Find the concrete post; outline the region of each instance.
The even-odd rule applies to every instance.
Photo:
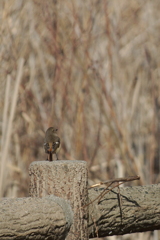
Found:
[[[73,224],[69,233],[66,240],[88,240],[88,208],[82,208],[82,206],[87,204],[88,197],[87,182],[88,178],[87,173],[87,163],[84,161],[76,161],[62,160],[60,161],[54,161],[50,162],[46,161],[41,161],[33,162],[30,166],[29,170],[30,180],[30,184],[29,191],[31,197],[43,197],[51,194],[61,198],[66,199],[70,201],[74,216]]]

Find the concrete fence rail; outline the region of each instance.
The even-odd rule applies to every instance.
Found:
[[[73,213],[69,204],[66,200],[51,195],[47,197],[41,198],[23,198],[11,199],[5,198],[0,201],[0,240],[15,240],[36,239],[40,240],[45,239],[60,240],[64,240],[72,224],[73,220]]]

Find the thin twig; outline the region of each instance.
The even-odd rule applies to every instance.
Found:
[[[127,182],[137,180],[141,179],[140,178],[139,176],[129,176],[131,177],[123,178],[117,178],[109,180],[102,182],[97,183],[99,184],[95,184],[89,187],[88,189],[99,186],[105,184],[109,183],[122,182]]]
[[[124,183],[122,182],[120,183],[119,183],[113,186],[112,188],[108,189],[108,187],[112,185],[112,183],[108,184],[110,185],[106,187],[103,191],[98,197],[99,198],[98,203],[99,204],[101,200],[104,196],[106,194],[115,188],[121,185],[122,184]],[[109,189],[108,190],[108,191],[105,190]]]
[[[120,211],[121,219],[121,223],[122,221],[122,200],[120,192],[120,189],[118,185],[118,199]]]
[[[95,184],[88,188],[88,189],[92,189],[91,188],[99,186],[104,184],[108,184],[108,186],[104,189],[100,195],[90,202],[84,206],[83,207],[83,208],[88,206],[94,202],[98,199],[100,200],[98,200],[98,204],[99,204],[101,200],[104,196],[106,194],[111,191],[115,188],[118,187],[125,182],[134,181],[134,180],[138,180],[141,178],[138,176],[132,176],[130,177],[122,178],[118,178],[101,182],[97,184]],[[113,183],[117,183],[117,184],[110,188],[109,188]],[[121,205],[121,201],[120,199],[120,203]]]

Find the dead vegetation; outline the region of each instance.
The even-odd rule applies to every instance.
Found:
[[[59,132],[62,142],[61,150],[59,155],[60,159],[83,159],[87,161],[89,166],[91,183],[131,175],[140,175],[142,184],[158,183],[159,179],[160,125],[160,101],[159,97],[160,89],[159,49],[160,27],[159,15],[160,7],[159,1],[129,1],[123,0],[118,2],[114,0],[70,1],[55,0],[41,1],[2,0],[0,4],[1,17],[0,32],[0,99],[1,121],[1,195],[10,197],[27,196],[28,166],[33,161],[46,159],[43,147],[44,133],[47,128],[54,125],[58,126]]]

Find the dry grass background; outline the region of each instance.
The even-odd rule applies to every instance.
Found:
[[[59,159],[83,159],[88,162],[90,183],[111,178],[132,175],[141,175],[141,184],[150,184],[159,182],[160,160],[160,45],[160,0],[149,1],[137,0],[107,0],[78,1],[70,0],[60,1],[53,0],[43,1],[1,0],[0,5],[0,91],[1,131],[1,169],[0,182],[1,196],[13,197],[28,196],[28,166],[33,161],[46,159],[43,148],[44,132],[50,126],[54,125],[58,126],[62,144]],[[150,234],[144,239],[151,239]],[[123,239],[131,239],[127,235]]]

